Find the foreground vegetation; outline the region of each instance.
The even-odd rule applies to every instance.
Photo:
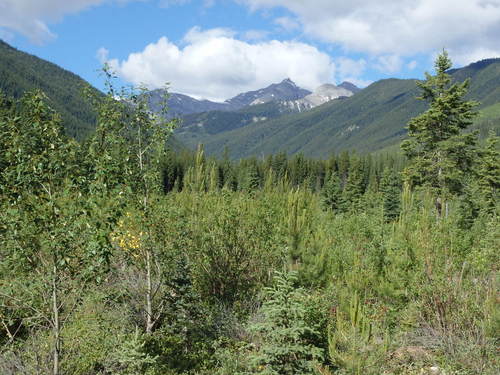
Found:
[[[428,80],[427,93],[442,92],[429,98],[431,109],[410,123],[410,140],[404,147],[409,161],[391,157],[369,158],[345,153],[325,161],[306,160],[299,156],[289,160],[283,154],[263,161],[247,160],[235,163],[205,159],[202,148],[191,159],[165,151],[165,138],[174,125],[151,116],[140,95],[130,95],[128,101],[116,101],[112,86],[108,96],[93,98],[99,114],[95,136],[82,145],[64,137],[58,116],[47,107],[42,93],[30,93],[20,102],[0,98],[0,171],[0,345],[0,373],[6,374],[395,374],[498,374],[498,336],[500,321],[498,306],[498,216],[499,154],[492,136],[485,147],[476,146],[474,136],[461,133],[473,116],[473,103],[461,101],[467,85],[452,86],[446,80],[447,59],[440,57],[436,78]],[[429,120],[441,115],[440,139],[433,138]],[[441,114],[449,105],[456,109],[445,115]]]

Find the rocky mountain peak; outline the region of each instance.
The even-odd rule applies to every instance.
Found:
[[[338,86],[344,88],[354,93],[361,91],[361,89],[352,83],[347,81],[344,81]]]
[[[314,90],[314,92],[298,100],[287,101],[286,103],[288,107],[298,111],[308,110],[333,100],[352,96],[356,92],[361,90],[351,83],[348,82],[344,82],[339,86],[329,83],[325,83]]]
[[[228,103],[239,106],[241,108],[248,105],[253,105],[266,103],[272,101],[295,100],[302,98],[311,93],[310,91],[298,87],[289,77],[278,83],[272,84],[262,89],[241,94],[229,100]]]
[[[286,78],[279,84],[284,84],[294,86],[292,87],[297,87],[297,86],[294,81],[293,82],[290,78]]]

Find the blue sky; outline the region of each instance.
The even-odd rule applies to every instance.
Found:
[[[445,47],[458,67],[483,58],[500,56],[500,0],[335,0],[0,0],[0,37],[17,48],[53,62],[81,76],[101,89],[102,81],[97,71],[107,60],[125,83],[144,84],[151,88],[161,87],[168,81],[172,90],[201,98],[224,100],[240,92],[260,88],[289,77],[301,86],[310,89],[327,82],[340,84],[344,79],[363,87],[376,80],[390,77],[407,78],[421,78],[424,71],[432,70],[433,57]]]

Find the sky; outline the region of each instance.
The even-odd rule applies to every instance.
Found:
[[[258,89],[289,78],[301,87],[311,90],[322,84],[349,81],[361,87],[384,78],[422,78],[425,71],[432,72],[434,58],[443,48],[447,50],[456,68],[485,58],[500,57],[500,0],[156,0],[0,0],[0,38],[17,48],[50,61],[77,74],[98,88],[103,88],[103,79],[98,71],[107,61],[123,84],[144,85],[151,89],[168,86],[170,91],[220,102],[242,92]]]

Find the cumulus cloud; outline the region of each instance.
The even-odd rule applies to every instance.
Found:
[[[144,84],[150,88],[160,88],[167,82],[171,84],[171,90],[200,98],[215,100],[224,100],[241,92],[257,89],[289,77],[300,86],[311,90],[326,82],[333,82],[335,75],[335,65],[329,56],[310,45],[301,42],[272,40],[252,43],[237,39],[233,31],[226,29],[215,29],[205,30],[195,27],[185,35],[182,46],[178,46],[165,37],[160,38],[157,42],[147,45],[143,51],[130,54],[126,60],[111,59],[108,62],[123,79],[135,84]],[[98,56],[107,57],[107,50],[101,48]]]
[[[313,6],[310,1],[298,0],[235,0],[249,5],[252,10],[276,7],[285,7],[299,18],[305,32],[312,36],[340,46],[349,51],[357,51],[377,56],[382,55],[412,56],[418,53],[431,53],[444,47],[448,49],[452,57],[456,56],[458,62],[464,64],[485,57],[500,56],[500,46],[497,39],[500,34],[500,0],[381,0],[377,1],[363,0],[315,0]],[[395,66],[396,60],[390,61],[386,58],[382,65]]]
[[[337,81],[339,82],[343,81],[347,81],[352,83],[359,87],[365,87],[372,83],[373,81],[360,78],[365,72],[368,64],[366,60],[362,58],[358,59],[353,59],[345,57],[339,57],[334,60],[336,65]]]
[[[96,53],[96,57],[102,65],[108,61],[109,52],[110,51],[103,47],[100,47]]]

